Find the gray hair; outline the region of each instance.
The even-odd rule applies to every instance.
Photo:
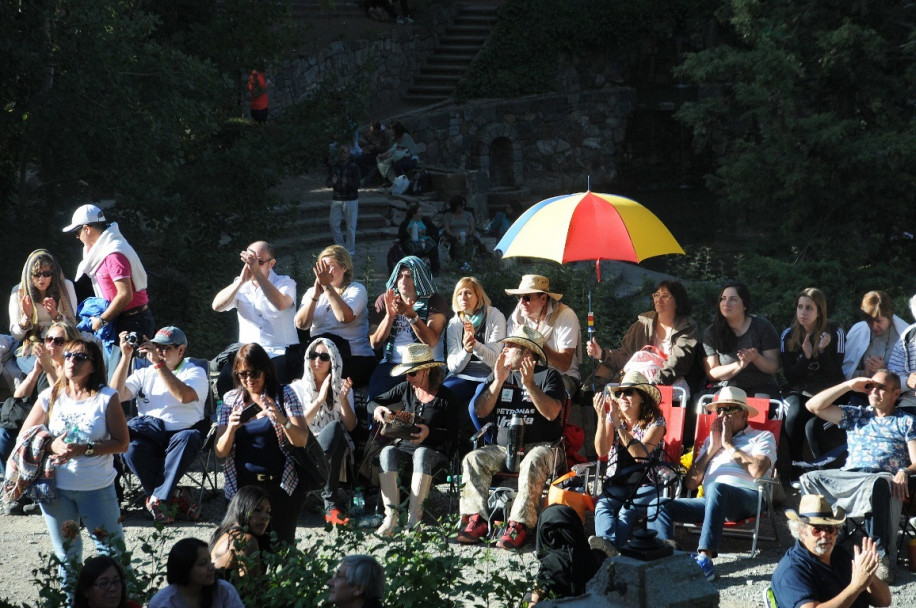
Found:
[[[384,596],[385,577],[383,567],[371,556],[358,554],[346,556],[342,559],[342,564],[347,566],[346,578],[349,585],[362,587],[364,600],[376,599],[382,600]]]
[[[805,523],[797,520],[787,519],[787,523],[789,531],[792,537],[799,540],[801,530]]]

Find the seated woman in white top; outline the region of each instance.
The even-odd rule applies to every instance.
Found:
[[[343,363],[342,376],[352,379],[355,386],[363,386],[367,384],[377,362],[369,340],[368,297],[365,286],[353,280],[354,269],[352,259],[345,247],[333,245],[322,250],[313,269],[315,277],[314,285],[303,295],[300,308],[295,317],[296,327],[303,330],[308,329],[312,340],[327,333],[339,336],[349,345],[349,353],[341,352]]]

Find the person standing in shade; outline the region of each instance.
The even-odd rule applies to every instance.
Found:
[[[329,219],[330,228],[335,244],[345,246],[348,252],[352,256],[356,254],[355,245],[359,198],[360,171],[356,162],[351,159],[349,148],[345,145],[339,145],[337,151],[338,160],[336,164],[329,164],[326,185],[332,189],[332,198]],[[346,221],[346,237],[341,232],[341,221]]]
[[[268,90],[274,86],[274,83],[266,77],[263,66],[260,66],[256,69],[252,70],[249,76],[247,85],[250,97],[249,107],[251,119],[260,124],[266,124],[268,116]]]

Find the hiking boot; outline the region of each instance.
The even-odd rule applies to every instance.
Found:
[[[348,524],[350,520],[347,518],[343,517],[342,511],[338,508],[334,507],[329,510],[328,511],[325,516],[325,521],[335,526],[343,526]]]
[[[163,502],[157,499],[152,501],[150,496],[145,498],[145,506],[152,516],[154,522],[164,524],[170,524],[174,522],[174,518],[166,512],[165,508],[168,503],[163,504]]]
[[[609,539],[601,536],[590,536],[588,542],[590,549],[600,551],[608,557],[615,557],[619,555],[619,553],[617,549]]]
[[[527,535],[526,526],[519,522],[509,521],[508,527],[497,543],[497,548],[508,549],[518,549],[524,545],[527,539]]]
[[[881,558],[879,565],[875,573],[876,577],[884,582],[888,585],[894,584],[895,580],[895,576],[894,569],[890,562],[888,557],[886,555]]]
[[[457,539],[460,544],[477,544],[488,532],[488,525],[485,519],[479,514],[474,514],[467,520],[467,524],[465,528],[458,532]]]
[[[704,577],[708,581],[712,582],[715,578],[715,573],[713,564],[711,559],[705,555],[697,553],[692,555],[701,569]]]
[[[186,488],[179,488],[175,497],[172,501],[177,506],[177,512],[183,515],[188,521],[198,521],[201,514],[201,506],[195,502],[192,497],[191,491]]]

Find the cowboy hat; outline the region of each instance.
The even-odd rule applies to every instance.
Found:
[[[562,298],[562,294],[550,292],[549,287],[549,278],[539,275],[523,275],[517,289],[506,289],[505,292],[508,295],[523,295],[535,293],[542,293],[546,294],[553,299],[558,301]]]
[[[715,400],[706,405],[707,412],[715,413],[717,408],[726,405],[738,405],[747,411],[749,416],[752,417],[758,415],[758,410],[747,403],[747,396],[744,390],[731,386],[726,386],[720,390]]]
[[[844,509],[840,507],[832,510],[824,495],[807,494],[802,496],[800,503],[798,512],[791,509],[785,511],[785,514],[788,519],[814,525],[839,525],[845,523],[846,515]]]
[[[421,343],[415,343],[404,346],[399,349],[402,355],[402,362],[391,369],[390,376],[397,376],[427,368],[439,366],[445,366],[446,362],[436,361],[431,349],[428,345]]]
[[[541,363],[547,365],[547,358],[543,348],[545,340],[544,336],[535,330],[525,325],[521,325],[516,327],[511,335],[499,340],[499,342],[515,344],[529,350],[538,357]]]
[[[626,372],[618,386],[608,389],[612,396],[616,398],[621,391],[630,388],[634,388],[640,391],[650,399],[653,400],[656,406],[661,402],[662,397],[660,391],[646,379],[644,375],[638,371],[632,370]]]

